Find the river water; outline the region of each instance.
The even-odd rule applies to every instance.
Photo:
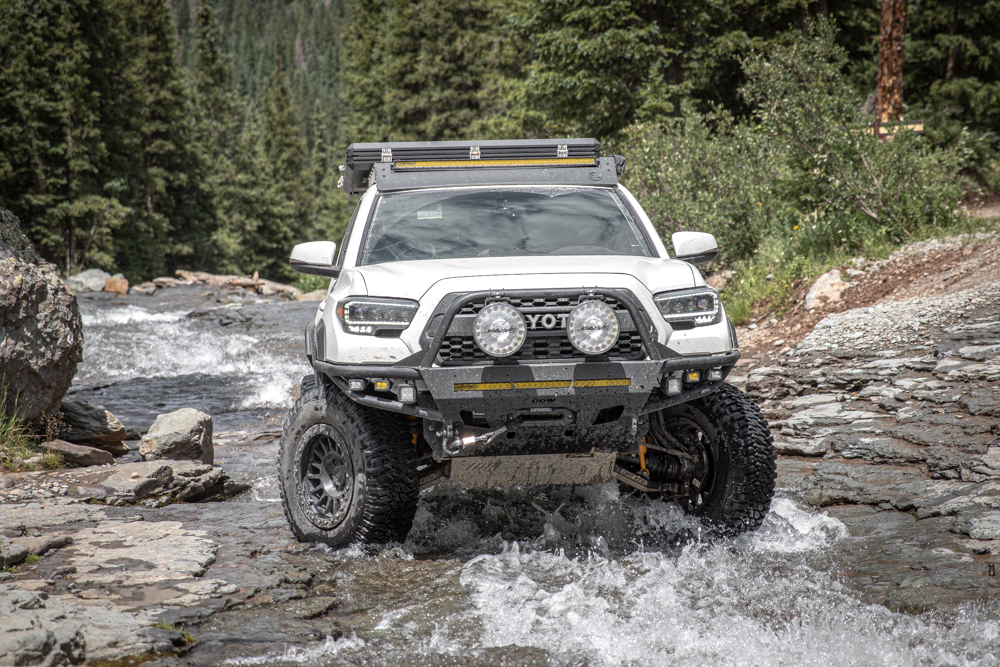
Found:
[[[844,522],[779,494],[761,531],[721,543],[703,541],[701,527],[674,507],[619,494],[616,485],[472,491],[441,485],[423,493],[414,528],[405,544],[374,549],[308,550],[318,572],[335,573],[342,608],[352,610],[349,623],[343,619],[313,640],[286,640],[188,654],[191,664],[270,665],[522,665],[1000,665],[1000,613],[995,605],[965,604],[917,613],[891,611],[855,585],[860,555],[880,549],[880,534],[852,534]],[[87,342],[74,393],[111,410],[131,428],[145,430],[158,413],[192,406],[213,414],[217,433],[276,429],[306,368],[300,334],[316,303],[266,303],[254,298],[237,299],[180,287],[156,295],[116,300],[93,294],[80,300]],[[264,513],[279,514],[273,471],[252,473],[257,489],[232,503],[254,504]],[[274,443],[262,446],[261,455],[273,462]],[[251,622],[236,616],[229,626]]]

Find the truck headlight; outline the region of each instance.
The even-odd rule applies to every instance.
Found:
[[[520,349],[526,338],[526,323],[521,313],[509,304],[502,302],[495,302],[484,307],[476,317],[474,325],[474,338],[478,346],[489,355],[496,357],[504,357],[512,355]]]
[[[384,333],[391,335],[408,327],[419,306],[416,301],[397,299],[387,299],[360,297],[354,297],[338,302],[336,311],[345,331],[352,334],[377,335]]]
[[[585,354],[603,354],[612,348],[618,341],[620,329],[618,318],[614,311],[604,302],[595,300],[589,300],[583,302],[570,313],[566,323],[567,334],[572,345]]]
[[[721,321],[721,307],[718,293],[710,288],[698,288],[696,289],[662,293],[654,296],[654,301],[663,317],[668,323],[685,321],[692,322],[696,326],[705,326],[715,324]]]

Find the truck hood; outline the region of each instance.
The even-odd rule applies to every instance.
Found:
[[[705,284],[699,272],[688,263],[672,259],[601,255],[603,256],[567,256],[476,258],[398,262],[357,267],[352,270],[362,275],[368,296],[398,297],[418,300],[438,282],[458,278],[492,277],[557,274],[572,274],[579,277],[581,287],[604,287],[601,276],[620,275],[634,277],[647,287],[651,293],[700,286]],[[505,287],[501,279],[492,288],[501,289]]]

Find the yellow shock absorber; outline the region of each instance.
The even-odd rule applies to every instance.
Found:
[[[645,460],[645,456],[647,449],[645,445],[640,445],[639,452],[640,471],[644,473],[648,476],[649,472],[646,466]]]

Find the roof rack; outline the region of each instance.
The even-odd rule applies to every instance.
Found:
[[[593,169],[601,167],[600,142],[595,139],[540,139],[536,140],[511,140],[420,142],[357,143],[347,147],[342,186],[345,191],[352,194],[364,192],[371,184],[375,166],[379,165],[382,178],[389,173],[437,172],[459,170],[492,171],[531,168],[550,170],[572,167]],[[442,185],[455,178],[439,177],[402,179],[413,187],[419,187],[422,179]],[[471,180],[489,183],[497,178],[484,175]]]

